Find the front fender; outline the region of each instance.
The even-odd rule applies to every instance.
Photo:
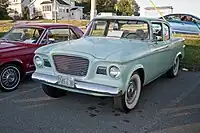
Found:
[[[144,66],[141,64],[135,64],[135,65],[131,63],[129,66],[130,67],[127,67],[125,71],[126,71],[125,74],[126,75],[124,79],[126,80],[124,80],[125,84],[125,88],[121,91],[124,93],[128,87],[129,81],[129,80],[134,72],[138,70],[139,69],[143,69],[145,74]]]
[[[0,66],[4,65],[5,64],[12,63],[20,65],[20,66],[22,69],[23,71],[25,67],[23,64],[23,61],[22,61],[18,59],[13,58],[15,59],[11,58],[8,58],[10,59],[1,59]]]

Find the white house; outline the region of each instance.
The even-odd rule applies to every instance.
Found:
[[[10,6],[9,4],[8,10],[9,8],[9,16],[14,17],[12,16],[17,16],[22,17],[22,12],[23,8],[31,2],[31,0],[9,0]]]
[[[56,15],[57,19],[63,20],[67,20],[74,19],[78,20],[83,18],[83,7],[75,6],[75,1],[73,0],[56,0],[56,2],[50,0],[16,0],[19,1],[17,5],[16,3],[15,0],[9,0],[11,1],[10,8],[15,10],[16,8],[22,17],[21,12],[22,14],[22,10],[26,5],[29,9],[30,15],[30,19],[33,19],[37,17],[41,16],[45,19],[55,19],[55,15]],[[55,9],[56,9],[56,13],[55,14]],[[25,1],[27,2],[25,3],[24,1]]]

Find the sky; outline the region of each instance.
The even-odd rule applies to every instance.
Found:
[[[172,6],[174,8],[173,13],[186,13],[194,15],[200,17],[200,0],[152,0],[155,4],[157,6]],[[149,0],[136,0],[140,7],[140,10],[141,16],[144,16],[144,8],[146,7],[150,7],[148,6],[152,7],[153,6]]]

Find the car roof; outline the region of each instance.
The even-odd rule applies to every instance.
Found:
[[[145,17],[133,16],[98,16],[93,19],[122,19],[133,20],[137,20],[149,22],[154,21],[164,22],[164,20],[156,18]]]
[[[72,27],[76,27],[74,26],[69,24],[57,23],[24,23],[26,24],[22,23],[24,24],[19,24],[14,27],[33,27],[46,28],[50,28],[65,27],[67,26]]]
[[[172,14],[168,14],[164,16],[175,15],[183,15],[192,16],[198,19],[200,19],[199,17],[191,14],[185,13],[170,13]]]

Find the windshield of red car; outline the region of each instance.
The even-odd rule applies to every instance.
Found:
[[[4,40],[11,41],[16,41],[28,43],[37,43],[37,42],[44,30],[45,29],[40,28],[26,27],[16,27],[14,28],[7,33],[2,39]]]
[[[85,36],[103,37],[111,37],[129,39],[144,40],[149,39],[149,27],[147,22],[135,20],[95,20],[93,21],[92,21],[88,28],[86,33]]]

